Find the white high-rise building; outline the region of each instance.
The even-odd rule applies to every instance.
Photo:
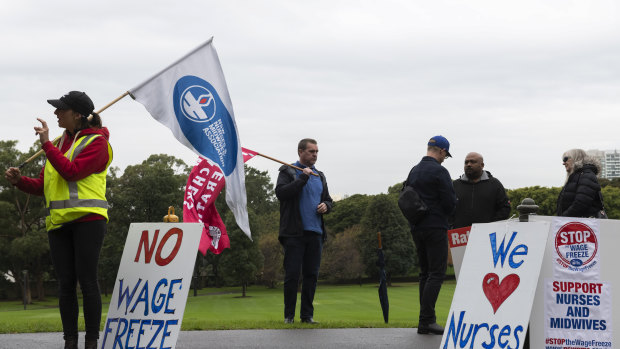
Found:
[[[600,176],[607,179],[620,178],[620,153],[616,150],[611,150],[601,151],[596,149],[594,150],[588,150],[587,154],[598,158],[601,163],[602,170]]]

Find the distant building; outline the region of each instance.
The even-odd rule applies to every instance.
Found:
[[[602,170],[601,173],[601,178],[610,179],[616,178],[620,178],[620,153],[616,150],[609,150],[605,151],[595,150],[588,150],[587,154],[597,158],[601,163]]]

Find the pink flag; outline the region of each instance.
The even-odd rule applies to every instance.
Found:
[[[199,222],[204,223],[204,226],[199,246],[199,250],[204,256],[209,249],[215,254],[219,254],[226,248],[230,248],[230,243],[225,226],[215,207],[215,201],[225,184],[225,178],[219,167],[209,160],[201,157],[198,164],[192,169],[187,182],[183,210],[183,222]]]
[[[242,152],[244,163],[256,156],[258,155],[258,153],[252,150],[245,148],[242,147]]]
[[[208,250],[215,254],[219,254],[225,249],[230,247],[230,243],[225,226],[215,206],[215,201],[225,184],[225,179],[223,174],[218,166],[209,160],[204,158],[199,158],[199,163],[191,170],[186,186],[183,210],[183,222],[200,222],[204,224],[202,235],[199,246],[199,251],[205,256]],[[242,147],[243,158],[245,162],[257,155],[258,153]]]

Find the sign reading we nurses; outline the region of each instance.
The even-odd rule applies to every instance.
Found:
[[[474,224],[471,229],[460,273],[440,348],[510,348],[514,349],[523,347],[532,304],[545,249],[547,235],[549,228],[549,222],[529,222],[506,221],[486,224]]]
[[[132,348],[146,348],[171,349],[175,347],[184,313],[194,265],[203,227],[203,223],[131,223],[124,249],[101,340],[101,348],[119,349]]]

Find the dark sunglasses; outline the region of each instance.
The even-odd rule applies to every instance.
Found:
[[[564,157],[562,158],[564,159],[562,159],[564,163],[568,161],[570,158],[571,157],[566,156]]]

